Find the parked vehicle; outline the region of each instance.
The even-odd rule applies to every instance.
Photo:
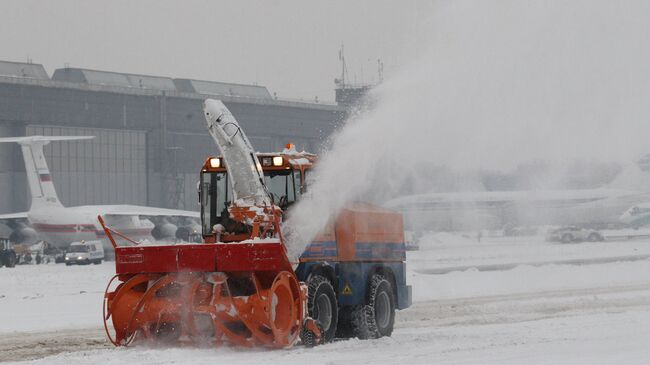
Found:
[[[9,239],[5,238],[0,238],[0,267],[5,266],[11,268],[15,266],[17,261],[17,257],[13,245]]]
[[[102,244],[100,241],[83,241],[79,242],[73,242],[69,247],[65,256],[65,263],[69,266],[73,264],[100,264],[104,258],[104,252]]]
[[[582,242],[586,241],[593,242],[603,241],[604,237],[600,231],[593,229],[583,228],[575,226],[567,226],[554,229],[550,229],[547,233],[546,237],[546,241],[551,242],[571,243],[572,242]]]

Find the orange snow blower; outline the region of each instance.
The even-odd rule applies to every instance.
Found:
[[[282,211],[274,203],[265,185],[261,166],[247,138],[234,118],[220,101],[206,100],[204,109],[209,131],[222,152],[232,178],[233,201],[227,206],[228,224],[216,224],[203,234],[204,243],[194,244],[149,245],[138,243],[104,225],[102,218],[98,217],[106,235],[115,249],[116,274],[107,286],[104,303],[104,325],[110,341],[117,346],[127,345],[136,340],[184,344],[189,343],[228,343],[241,346],[261,346],[280,348],[292,346],[300,336],[307,345],[316,345],[321,337],[317,322],[307,316],[307,286],[299,282],[288,258],[280,230]],[[131,242],[128,246],[117,246],[114,235]],[[120,281],[115,289],[111,290],[114,280]],[[109,320],[112,324],[114,335],[109,329]]]
[[[115,244],[114,234],[126,239],[123,235],[105,226],[102,218],[98,217],[107,236],[114,245],[116,256],[116,274],[107,286],[104,303],[104,324],[109,340],[116,346],[130,345],[136,338],[156,342],[199,343],[212,342],[220,344],[225,342],[241,346],[290,347],[297,341],[301,331],[307,331],[310,339],[320,337],[316,322],[306,317],[306,286],[298,281],[287,258],[285,248],[279,238],[251,239],[239,242],[155,246],[139,245],[120,247]],[[115,279],[121,281],[115,290],[109,290]],[[278,221],[272,220],[270,224],[277,233]],[[109,331],[107,320],[111,320],[115,335]]]

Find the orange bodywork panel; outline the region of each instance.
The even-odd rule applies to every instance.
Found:
[[[403,220],[402,215],[393,211],[370,204],[362,203],[354,203],[342,209],[333,223],[329,223],[307,248],[301,259],[302,262],[317,261],[328,259],[339,261],[405,261]]]

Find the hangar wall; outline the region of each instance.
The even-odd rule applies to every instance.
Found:
[[[53,143],[45,148],[45,152],[60,199],[66,205],[109,204],[138,204],[161,207],[197,210],[196,183],[200,167],[207,156],[219,154],[207,132],[202,112],[202,101],[209,97],[221,99],[245,129],[256,149],[263,151],[281,150],[287,142],[292,142],[300,149],[318,152],[327,138],[348,113],[346,108],[331,104],[300,102],[274,99],[263,87],[187,80],[175,80],[157,77],[83,70],[54,71],[58,79],[48,78],[41,65],[23,64],[31,72],[11,75],[3,74],[3,68],[13,72],[24,68],[0,60],[0,137],[42,134],[47,135],[95,135],[96,139],[88,141]],[[14,144],[0,144],[0,189],[10,194],[0,194],[0,214],[28,210],[29,202],[21,150]],[[201,94],[190,91],[195,90],[228,90],[228,95]],[[169,90],[181,84],[184,90]],[[164,90],[156,89],[157,85],[164,85]],[[119,84],[123,78],[129,84]],[[100,80],[94,84],[87,80]],[[238,94],[251,91],[251,95]]]

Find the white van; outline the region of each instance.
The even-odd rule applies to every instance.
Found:
[[[101,241],[82,241],[80,242],[73,242],[66,251],[65,260],[66,265],[79,264],[88,264],[92,263],[96,264],[100,264],[104,258],[104,251]]]

